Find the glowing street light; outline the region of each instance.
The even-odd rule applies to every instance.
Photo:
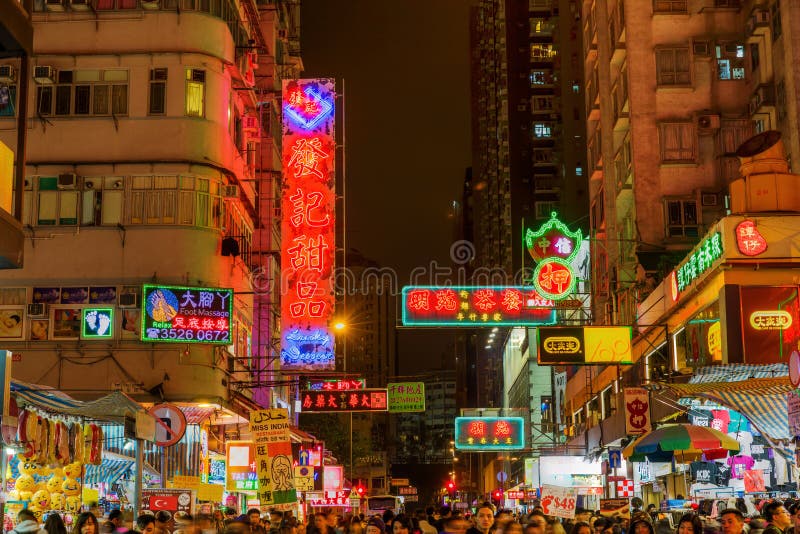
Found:
[[[338,331],[344,330],[346,328],[346,324],[345,323],[340,321],[341,322],[336,322],[334,325],[334,329]]]

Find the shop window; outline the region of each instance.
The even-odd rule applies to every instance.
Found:
[[[716,302],[690,318],[672,337],[677,369],[695,368],[722,363],[722,350],[718,302]]]
[[[697,204],[696,200],[682,199],[665,200],[665,217],[667,225],[666,234],[668,238],[683,237],[690,237],[694,238],[699,236],[699,232]]]
[[[671,372],[672,365],[669,356],[668,344],[665,342],[655,350],[648,354],[645,358],[645,378],[649,381],[658,381],[663,380],[668,377]]]
[[[745,48],[743,44],[733,43],[724,43],[716,45],[717,75],[719,80],[745,80]]]
[[[683,86],[690,85],[691,81],[690,69],[691,65],[688,46],[661,48],[656,50],[657,85],[662,86]]]

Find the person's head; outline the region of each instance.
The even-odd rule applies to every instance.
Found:
[[[566,534],[565,530],[560,521],[554,518],[550,518],[547,522],[545,529],[545,534]]]
[[[48,517],[44,524],[44,530],[49,534],[66,534],[66,527],[60,514],[56,513],[50,513]]]
[[[496,513],[495,520],[500,526],[504,525],[513,519],[511,513],[507,510],[500,510]]]
[[[792,523],[790,514],[789,513],[780,501],[773,501],[766,505],[763,510],[763,515],[768,522],[783,530],[789,527]]]
[[[698,515],[693,513],[686,513],[680,519],[678,525],[677,534],[703,534],[703,525]]]
[[[259,525],[261,521],[261,514],[259,509],[255,508],[250,508],[247,513],[248,520],[251,525]]]
[[[546,519],[542,511],[535,510],[529,514],[528,518],[528,522],[525,528],[525,534],[544,534],[546,526]]]
[[[17,518],[17,522],[20,523],[26,521],[32,520],[38,522],[35,515],[29,509],[23,509],[18,512]]]
[[[170,512],[163,510],[156,512],[155,519],[155,528],[168,528],[169,523],[172,521],[172,516]]]
[[[117,528],[121,527],[123,523],[123,512],[119,509],[114,509],[109,512],[108,517],[108,521],[115,525],[113,527]]]
[[[411,534],[415,528],[412,519],[404,514],[400,514],[394,518],[392,525],[392,530],[393,534]]]
[[[440,516],[441,518],[445,518],[451,515],[451,508],[448,506],[442,506],[440,509]]]
[[[380,517],[374,517],[369,519],[367,523],[366,530],[366,534],[384,534],[385,530],[385,525]]]
[[[796,531],[800,532],[800,501],[796,501],[790,505],[788,509],[790,513],[793,525]]]
[[[723,510],[720,514],[720,518],[719,520],[723,534],[739,534],[743,533],[744,519],[742,512],[734,508],[729,508]]]
[[[593,517],[593,521],[592,525],[593,529],[596,534],[601,534],[607,528],[608,524],[605,518],[601,517]]]
[[[645,512],[635,514],[633,518],[631,519],[629,531],[632,534],[655,534],[653,525],[649,514]]]
[[[576,508],[575,515],[575,519],[576,523],[579,522],[584,522],[588,524],[590,520],[592,514],[590,510],[580,507]]]
[[[73,529],[73,534],[99,534],[99,526],[96,517],[90,512],[83,512],[78,516]]]
[[[314,524],[315,528],[316,528],[322,532],[326,531],[328,515],[327,512],[321,511],[314,514]]]
[[[450,515],[443,521],[443,531],[453,534],[463,534],[467,531],[468,527],[468,522],[461,516],[454,516]],[[449,515],[450,511],[448,506],[447,511]]]
[[[155,530],[155,516],[148,514],[143,514],[137,517],[136,522],[137,529],[143,534],[153,534]]]
[[[477,529],[484,533],[488,532],[494,521],[494,510],[486,504],[484,504],[478,507],[475,517],[475,524]]]
[[[572,530],[571,528],[570,534],[593,534],[593,530],[589,523],[583,521],[579,521],[573,525]]]
[[[505,526],[503,530],[504,534],[523,534],[523,529],[522,525],[518,522],[514,521],[509,521]]]
[[[283,512],[275,510],[271,511],[270,511],[269,515],[270,523],[274,525],[280,525],[281,522],[283,518]]]

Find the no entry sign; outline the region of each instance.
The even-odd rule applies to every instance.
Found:
[[[178,407],[171,404],[159,404],[152,407],[148,412],[156,419],[155,444],[161,446],[171,446],[178,442],[185,434],[187,422],[184,414]]]

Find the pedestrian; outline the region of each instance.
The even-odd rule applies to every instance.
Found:
[[[138,516],[136,520],[136,525],[138,529],[141,534],[155,534],[155,517],[151,514],[143,514]]]
[[[474,521],[474,525],[467,530],[467,534],[488,534],[491,527],[494,522],[494,510],[489,503],[484,503],[477,508]]]
[[[790,513],[788,512],[781,501],[773,501],[766,505],[762,511],[764,517],[768,524],[767,528],[764,530],[764,534],[784,534],[787,529],[792,525],[792,521]]]
[[[60,514],[56,513],[50,513],[47,519],[44,524],[43,529],[46,534],[65,534],[67,533],[65,524]]]
[[[462,516],[456,516],[449,514],[443,521],[443,532],[451,534],[466,534],[468,527],[468,523]]]
[[[583,521],[581,521],[574,524],[571,529],[570,534],[593,534],[593,530],[590,524]]]
[[[171,534],[174,526],[174,522],[171,513],[165,510],[159,510],[155,515],[155,526],[156,530],[164,534]]]
[[[800,534],[800,501],[796,501],[788,508],[792,518],[792,526],[787,530],[787,534]]]
[[[561,522],[554,518],[552,518],[547,521],[545,529],[545,534],[566,534],[565,529]]]
[[[17,526],[9,533],[18,534],[31,534],[39,531],[39,525],[35,515],[29,509],[22,509],[17,515]]]
[[[95,516],[90,512],[84,512],[80,514],[75,522],[73,529],[73,534],[99,534],[100,531],[98,522]]]
[[[128,531],[129,529],[124,526],[124,518],[122,510],[118,509],[114,509],[109,512],[108,517],[108,521],[112,523],[114,527],[113,530],[117,532],[123,533]]]
[[[741,534],[744,530],[744,517],[741,511],[735,508],[726,508],[720,514],[720,522],[722,534]]]
[[[386,534],[385,525],[380,517],[375,516],[371,518],[367,521],[366,530],[366,534]]]
[[[654,528],[650,514],[647,512],[640,512],[631,519],[629,531],[632,534],[655,534]]]
[[[392,528],[391,532],[394,534],[413,534],[417,529],[413,519],[409,517],[404,514],[400,514],[393,518]]]
[[[525,528],[525,534],[544,534],[547,523],[546,518],[542,511],[535,510],[528,515],[528,522]]]

